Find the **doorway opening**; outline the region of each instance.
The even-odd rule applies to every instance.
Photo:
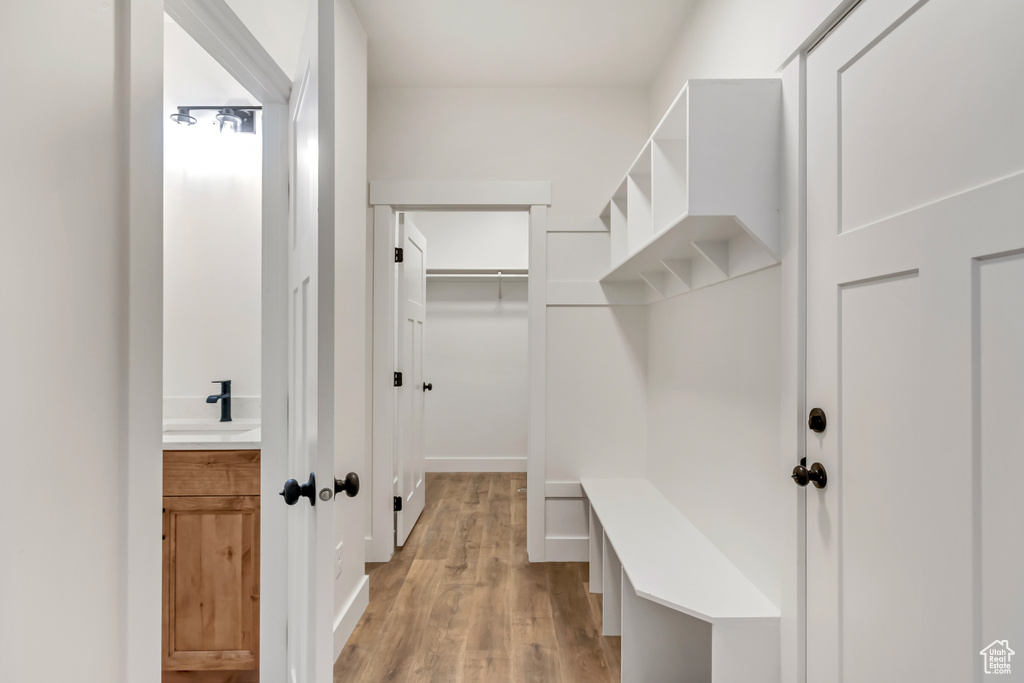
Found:
[[[233,76],[168,15],[164,15],[163,444],[162,680],[213,680],[230,670],[233,681],[259,681],[260,651],[260,536],[261,482],[263,127],[261,105]]]
[[[428,247],[426,263],[426,339],[424,345],[424,378],[428,382],[424,414],[424,458],[426,472],[526,472],[528,444],[529,372],[528,336],[529,218],[528,212],[417,211],[405,214],[425,236]]]
[[[432,467],[440,473],[465,469],[469,463],[495,471],[512,469],[525,472],[534,485],[526,487],[526,541],[530,562],[545,561],[544,458],[545,427],[547,206],[550,202],[550,183],[543,181],[446,182],[384,181],[370,183],[370,202],[373,207],[373,446],[366,469],[371,472],[370,529],[366,557],[369,563],[387,562],[414,526],[397,516],[417,517],[419,510],[405,516],[404,488],[395,489],[418,480],[400,471],[399,449],[410,432],[399,432],[402,388],[399,384],[400,325],[413,326],[400,309],[409,307],[399,288],[406,287],[407,274],[420,267],[423,310],[441,301],[427,302],[428,291],[443,287],[451,291],[457,278],[475,286],[477,301],[487,289],[493,315],[498,309],[494,300],[501,290],[500,305],[514,317],[517,308],[526,307],[526,361],[516,382],[526,383],[526,437],[525,462],[520,451],[477,453],[467,450],[444,453],[442,449],[456,447],[441,441],[451,430],[433,431],[430,435]],[[422,410],[440,391],[440,384],[431,377],[409,377],[418,391],[406,392],[406,403],[421,399]],[[413,229],[408,234],[423,236],[416,221],[437,237],[440,257],[429,257],[429,239],[422,238],[425,254],[417,267],[415,243],[407,244],[406,218]],[[459,449],[487,449],[486,437],[462,438]],[[485,416],[494,424],[517,424],[514,416],[498,414]],[[427,445],[424,439],[417,466],[425,481]],[[446,331],[457,336],[461,323],[455,314]],[[431,352],[431,367],[453,360]],[[457,423],[458,415],[448,417],[464,437],[473,436]],[[469,397],[497,389],[477,386]],[[480,229],[489,221],[498,221],[489,233]],[[522,435],[521,426],[512,428],[513,442]],[[473,296],[456,306],[473,307]],[[410,258],[402,258],[408,245]]]

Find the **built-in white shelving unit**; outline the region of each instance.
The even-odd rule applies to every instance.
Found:
[[[692,80],[687,83],[620,183],[601,216],[609,227],[612,267],[600,283],[646,282],[648,302],[657,301],[773,265],[779,261],[779,201],[781,110],[781,82],[777,79],[746,80]]]

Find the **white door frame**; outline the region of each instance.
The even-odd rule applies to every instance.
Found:
[[[392,491],[395,405],[393,380],[395,349],[394,316],[395,283],[392,269],[378,266],[393,263],[395,243],[393,226],[396,212],[415,209],[446,210],[506,210],[529,211],[529,395],[530,399],[527,471],[527,546],[530,562],[545,561],[545,479],[546,472],[545,429],[547,209],[550,204],[551,190],[549,181],[484,181],[478,182],[370,181],[370,204],[373,208],[373,408],[371,521],[366,553],[367,562],[386,562],[392,557],[394,528]]]
[[[126,571],[128,577],[125,635],[126,681],[158,681],[161,669],[161,545],[158,539],[161,522],[157,502],[162,494],[162,458],[152,452],[152,440],[159,439],[162,408],[162,328],[163,302],[162,269],[162,135],[154,135],[154,126],[164,126],[162,36],[164,10],[263,106],[262,203],[262,442],[261,501],[276,501],[277,488],[287,478],[284,469],[287,444],[287,238],[288,202],[288,103],[292,82],[223,0],[131,0],[130,36],[128,217],[130,238],[129,263],[128,439],[126,489],[130,494],[125,507],[127,532]],[[285,680],[286,557],[279,551],[287,531],[284,505],[264,505],[261,514],[260,674],[266,680]]]

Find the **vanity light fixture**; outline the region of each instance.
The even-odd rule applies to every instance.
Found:
[[[172,114],[170,117],[172,121],[174,121],[180,125],[190,126],[197,123],[197,119],[190,115],[188,107],[179,107],[176,113]]]
[[[205,110],[216,111],[215,118],[218,123],[221,132],[231,132],[254,133],[255,112],[263,108],[259,106],[247,106],[241,107],[220,105],[222,106],[178,106],[176,112],[170,115],[171,120],[181,125],[189,126],[197,124],[197,119],[192,115],[193,111]]]
[[[221,133],[226,129],[230,132],[239,132],[243,121],[242,117],[229,107],[221,110],[214,116],[219,123]]]

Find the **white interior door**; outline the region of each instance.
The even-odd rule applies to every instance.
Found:
[[[1024,297],[1024,4],[1018,0],[864,0],[807,58],[808,283],[807,403],[826,411],[826,430],[807,434],[807,460],[823,464],[828,478],[825,489],[807,486],[807,680],[812,683],[915,681],[961,683],[984,678],[982,649],[996,639],[1024,648]]]
[[[403,261],[398,264],[397,292],[398,310],[397,350],[399,371],[403,374],[403,385],[397,388],[397,428],[395,468],[395,496],[402,498],[402,510],[396,513],[396,544],[404,545],[424,507],[425,489],[423,353],[426,294],[426,240],[413,224],[409,214],[401,214],[398,226],[398,243],[403,249]]]
[[[332,96],[319,81],[316,30],[307,29],[300,74],[293,86],[289,108],[291,165],[288,282],[289,382],[288,397],[288,476],[304,484],[315,474],[319,483],[309,488],[288,511],[287,668],[289,683],[327,683],[332,680],[333,540],[334,532],[332,504],[317,497],[318,491],[333,485],[333,447],[319,438],[324,432],[318,416],[329,415],[333,388],[332,374],[320,371],[330,365],[331,344],[321,342],[321,332],[333,330],[333,318],[321,295],[322,283],[329,275],[320,268],[318,254],[323,251],[324,231],[333,229],[333,218],[320,210],[321,180],[319,145],[320,102]],[[313,5],[311,22],[314,27],[317,11]]]

